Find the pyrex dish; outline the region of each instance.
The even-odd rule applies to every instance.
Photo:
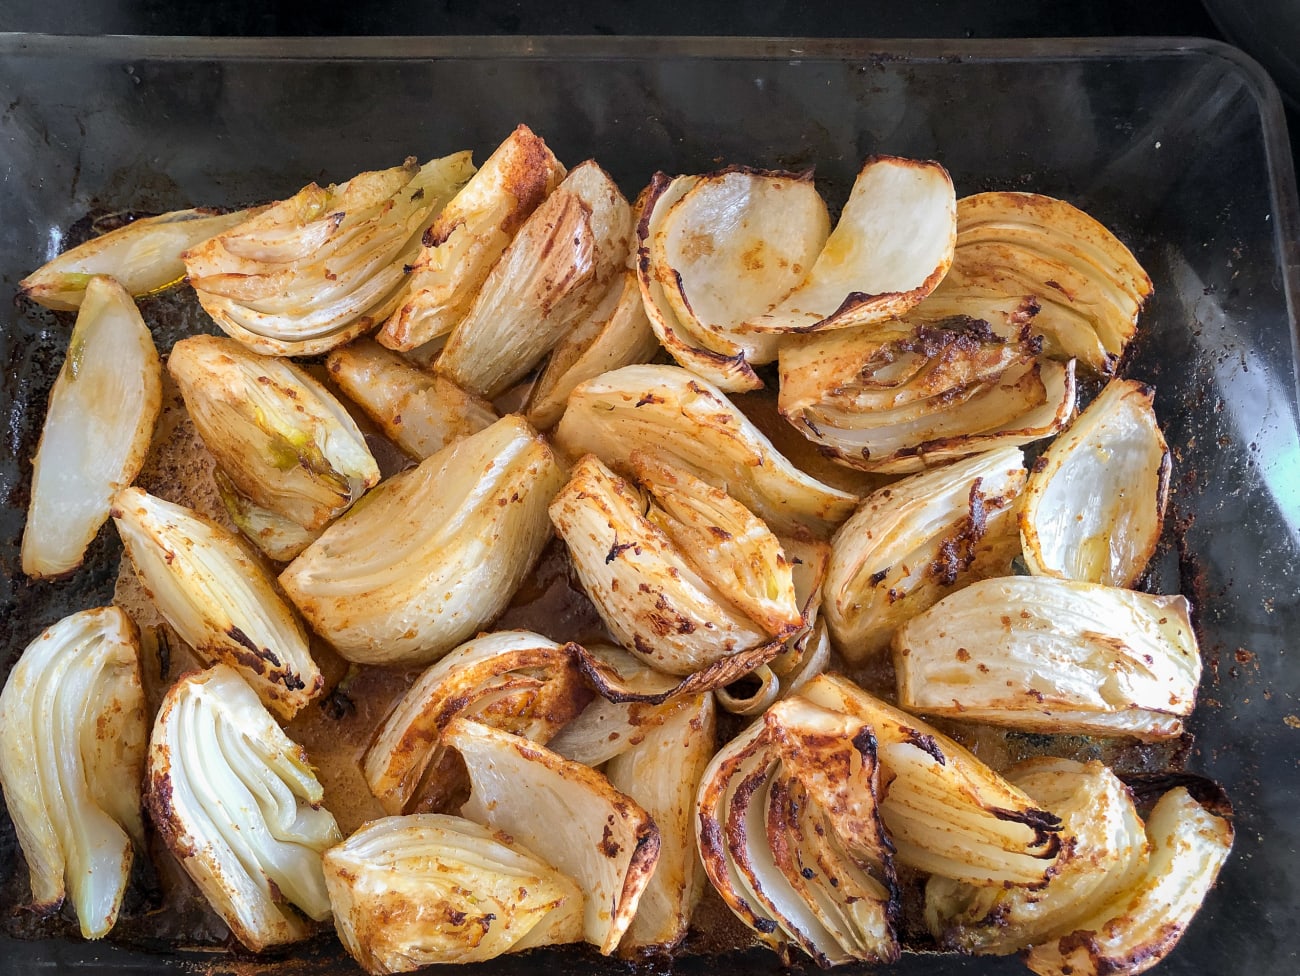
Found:
[[[472,146],[481,159],[517,122],[527,121],[570,163],[595,155],[631,196],[655,170],[698,172],[733,162],[790,169],[813,165],[830,200],[840,203],[863,156],[880,151],[942,160],[962,194],[993,188],[1033,190],[1068,198],[1112,227],[1132,248],[1157,284],[1126,372],[1157,385],[1156,405],[1176,461],[1170,516],[1151,588],[1191,596],[1207,666],[1188,768],[1224,783],[1237,808],[1237,843],[1220,883],[1161,973],[1292,976],[1300,970],[1300,824],[1294,810],[1300,791],[1300,651],[1300,479],[1294,322],[1300,294],[1300,218],[1279,97],[1261,70],[1230,47],[1204,41],[871,42],[720,39],[250,39],[88,38],[0,35],[0,292],[13,296],[19,278],[58,252],[69,226],[95,209],[157,211],[199,204],[232,205],[286,195],[304,184]],[[0,332],[5,445],[0,458],[0,644],[6,667],[35,633],[66,613],[110,599],[119,550],[110,528],[93,547],[88,566],[71,582],[30,584],[18,573],[18,548],[33,456],[47,394],[67,344],[68,320],[15,305]],[[329,939],[304,947],[291,962],[265,965],[201,951],[157,955],[107,944],[3,939],[0,948],[8,972],[357,971]],[[620,972],[623,968],[582,950],[503,958],[474,972]],[[890,973],[1023,973],[1016,960],[907,957]],[[686,973],[774,972],[776,957],[759,950],[716,959],[684,958],[676,967]],[[6,819],[2,851],[8,892],[25,869]]]

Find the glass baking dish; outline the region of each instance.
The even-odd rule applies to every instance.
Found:
[[[214,39],[0,35],[0,293],[13,295],[20,278],[59,251],[68,228],[92,210],[158,211],[193,205],[234,205],[287,195],[308,180],[341,180],[358,171],[472,147],[480,158],[521,120],[531,124],[569,164],[594,155],[632,196],[655,170],[698,173],[730,163],[815,170],[829,199],[841,202],[862,159],[873,151],[940,159],[962,195],[986,189],[1025,189],[1066,197],[1104,221],[1129,243],[1157,285],[1125,372],[1152,383],[1175,462],[1171,509],[1151,588],[1192,597],[1207,668],[1187,766],[1224,784],[1237,809],[1237,848],[1190,933],[1158,973],[1291,976],[1300,971],[1300,827],[1293,807],[1300,794],[1300,651],[1300,443],[1297,438],[1296,313],[1300,297],[1300,213],[1280,102],[1268,76],[1235,49],[1204,40],[919,41],[603,38]],[[109,600],[119,552],[111,530],[100,535],[87,570],[60,584],[28,584],[16,568],[30,469],[47,393],[67,344],[68,320],[24,306],[12,308],[0,333],[5,445],[0,457],[0,650],[5,668],[37,632],[67,612]],[[270,964],[211,951],[166,952],[2,935],[0,951],[10,972],[357,972],[330,939]],[[622,972],[623,965],[570,949],[507,958],[476,972]],[[1023,973],[1017,961],[909,955],[890,973]],[[776,957],[756,951],[678,960],[680,973],[775,972]],[[6,818],[0,837],[6,891],[26,872]]]

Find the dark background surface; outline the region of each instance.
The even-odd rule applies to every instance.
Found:
[[[463,34],[640,34],[928,37],[974,37],[1166,35],[1220,36],[1199,0],[1094,0],[1084,3],[1050,0],[775,0],[724,2],[665,0],[433,0],[370,0],[263,3],[187,0],[6,0],[0,13],[0,25],[6,29],[60,33],[122,33],[230,35]]]
[[[1207,0],[1219,13],[1218,24],[1199,0],[911,0],[738,0],[734,3],[705,0],[417,0],[287,0],[281,3],[233,0],[0,0],[0,30],[76,34],[240,35],[246,36],[548,34],[972,38],[1027,37],[1197,36],[1226,40],[1243,45],[1290,89],[1288,119],[1294,156],[1300,157],[1300,91],[1295,86],[1300,74],[1300,44],[1270,26],[1284,22],[1300,34],[1300,0]]]

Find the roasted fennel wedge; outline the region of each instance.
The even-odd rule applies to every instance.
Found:
[[[313,628],[351,662],[375,664],[428,664],[447,653],[499,614],[535,563],[551,533],[546,509],[563,482],[563,474],[548,445],[521,417],[511,415],[433,455],[417,466],[387,479],[294,560],[281,574],[279,583]]]
[[[490,403],[463,390],[450,380],[425,372],[369,339],[362,339],[329,353],[327,367],[331,378],[347,396],[362,409],[399,448],[416,460],[423,460],[452,443],[488,427],[499,418]]]
[[[358,427],[338,400],[306,371],[288,360],[251,353],[233,339],[196,335],[174,344],[166,367],[183,395],[188,414],[226,478],[243,498],[259,508],[300,526],[308,533],[321,530],[379,480],[380,471]]]
[[[560,339],[530,391],[524,410],[527,419],[540,429],[549,429],[557,423],[565,408],[570,394],[581,383],[622,366],[649,362],[659,350],[658,343],[648,321],[634,274],[629,270],[611,282],[604,295],[588,314]]]
[[[185,676],[168,691],[156,718],[149,746],[147,805],[154,824],[167,846],[238,940],[253,951],[307,938],[331,912],[321,861],[322,852],[342,839],[333,816],[323,806],[323,791],[304,751],[287,736],[237,672],[224,664]]]
[[[1018,192],[986,192],[957,200],[957,233],[952,272],[936,291],[936,298],[970,315],[969,301],[977,307],[991,298],[1014,301],[1031,300],[1036,307],[1032,327],[1046,339],[1046,352],[1062,359],[1077,359],[1099,373],[1111,373],[1137,328],[1138,315],[1152,292],[1152,281],[1126,246],[1104,225],[1066,201],[1038,194]]]
[[[433,368],[465,389],[488,398],[498,396],[528,373],[603,296],[608,285],[623,268],[631,245],[631,209],[614,181],[592,160],[575,167],[524,223],[487,276],[466,315],[455,326]]]
[[[114,927],[128,883],[135,851],[145,849],[141,802],[148,720],[140,675],[138,634],[127,613],[113,606],[76,612],[48,628],[24,649],[0,693],[0,783],[29,872],[34,908],[51,911],[68,895],[84,938],[100,939]]]
[[[1041,456],[1029,478],[1019,519],[1025,563],[1034,574],[1123,587],[1134,586],[1145,569],[1159,541],[1169,489],[1170,455],[1152,408],[1153,390],[1132,380],[1113,379]]]
[[[733,167],[718,173],[669,179],[658,173],[648,191],[638,229],[638,275],[640,288],[655,334],[680,364],[730,392],[761,386],[751,367],[774,360],[780,334],[763,335],[745,331],[743,323],[772,309],[803,281],[823,248],[829,232],[828,209],[812,183],[811,173],[792,174]]]
[[[774,536],[755,516],[724,493],[680,471],[675,485],[661,483],[650,501],[633,485],[613,474],[592,454],[578,463],[569,481],[551,504],[550,513],[584,588],[615,637],[642,660],[667,674],[687,675],[780,638],[802,623],[788,565]],[[709,541],[697,538],[703,519],[719,530],[717,513],[710,520],[703,508],[710,505],[723,512],[737,533],[724,532],[731,547],[701,548]]]
[[[463,818],[435,813],[374,820],[324,853],[323,864],[336,929],[346,948],[369,974],[403,973],[435,964],[482,962],[510,951],[581,940],[584,896],[577,883],[510,839]]]
[[[861,470],[888,474],[909,473],[1008,445],[1024,445],[1057,433],[1072,416],[1075,408],[1074,364],[1040,358],[1040,341],[1026,328],[1011,337],[1000,334],[985,321],[960,316],[935,324],[914,324],[904,320],[804,337],[781,347],[779,411],[820,450],[838,462]]]
[[[1081,921],[1069,935],[1028,948],[1024,958],[1029,968],[1040,976],[1136,976],[1162,961],[1175,947],[1213,885],[1233,843],[1234,831],[1231,821],[1207,808],[1181,786],[1163,795],[1145,821],[1150,853],[1144,873]]]
[[[580,384],[570,396],[566,411],[554,433],[557,446],[575,460],[589,452],[614,469],[625,470],[633,452],[640,451],[652,458],[680,467],[727,493],[782,536],[809,531],[824,538],[851,514],[857,500],[854,495],[825,485],[796,468],[718,389],[679,366],[631,365]]]
[[[942,279],[951,265],[957,226],[956,204],[952,179],[938,162],[880,155],[869,157],[862,166],[836,224],[806,278],[773,309],[746,322],[745,329],[756,333],[817,331],[874,324],[894,319],[928,295]]]
[[[407,295],[378,333],[378,341],[393,350],[412,350],[447,335],[466,314],[490,272],[523,223],[561,181],[566,171],[541,138],[522,124],[505,139],[442,210],[422,238],[422,251],[409,265]]]
[[[74,310],[81,306],[90,283],[96,276],[108,276],[119,282],[131,297],[140,297],[180,283],[186,277],[182,255],[186,250],[255,216],[259,209],[221,213],[200,209],[188,209],[137,219],[64,252],[19,283],[20,294],[48,307],[60,310]]]
[[[919,713],[968,719],[1036,731],[1123,735],[1152,739],[1176,736],[1195,703],[1202,662],[1185,597],[1159,596],[1094,584],[1043,577],[1016,576],[981,581],[950,595],[903,626],[893,638],[900,704]]]
[[[130,296],[114,279],[93,275],[86,286],[66,358],[51,391],[33,470],[31,493],[22,542],[22,569],[30,577],[49,577],[67,574],[81,565],[87,548],[108,517],[112,493],[131,484],[144,463],[161,405],[162,387],[161,365],[151,335]]]
[[[461,716],[518,734],[543,745],[582,710],[592,696],[581,677],[573,651],[538,634],[525,631],[506,631],[481,635],[450,652],[418,677],[380,726],[364,757],[363,772],[373,794],[389,813],[414,812],[417,804],[437,812],[464,784],[462,768],[441,742],[441,733],[454,717]]]
[[[238,672],[277,715],[288,720],[322,691],[325,681],[310,652],[307,634],[299,619],[280,594],[267,568],[242,547],[234,534],[196,512],[131,487],[114,495],[112,515],[134,570],[162,616],[206,663],[223,662]]]
[[[1008,954],[1032,945],[1040,945],[1074,931],[1082,920],[1126,888],[1134,886],[1146,871],[1149,851],[1146,834],[1131,792],[1112,771],[1097,761],[1082,763],[1061,759],[1044,758],[1020,762],[1005,772],[1009,781],[1062,818],[1062,829],[1074,839],[1060,857],[1058,868],[1046,885],[1040,888],[971,885],[935,876],[926,885],[925,917],[928,928],[944,946],[979,954]]]
[[[422,235],[437,214],[474,172],[466,151],[418,165],[413,158],[391,169],[361,173],[339,186],[310,184],[290,198],[184,252],[186,274],[207,314],[228,334],[255,351],[271,355],[314,355],[328,351],[376,328],[402,301],[410,284],[405,269],[419,251]]]
[[[1007,575],[1019,550],[1019,536],[1015,519],[1018,499],[1025,482],[1022,451],[1009,445],[937,469],[904,478],[868,496],[835,536],[825,582],[824,616],[839,652],[851,663],[863,662],[884,651],[898,626],[954,591],[982,577]]]
[[[650,814],[659,830],[660,848],[656,868],[638,902],[635,915],[620,944],[620,955],[633,958],[671,951],[685,938],[705,881],[694,846],[695,796],[705,769],[716,750],[715,705],[708,693],[684,698],[671,713],[609,762],[604,770],[612,786],[630,797]]]
[[[463,757],[473,788],[461,815],[496,831],[502,831],[577,881],[586,896],[581,936],[607,955],[615,951],[631,923],[657,863],[660,849],[660,833],[649,814],[599,773],[520,737],[457,717],[444,730],[444,741]]]
[[[898,910],[892,851],[880,820],[881,779],[871,729],[855,719],[797,696],[778,702],[717,753],[704,773],[697,800],[699,854],[712,884],[735,915],[788,962],[801,950],[823,967],[852,961],[888,963],[899,956],[893,921]]]

